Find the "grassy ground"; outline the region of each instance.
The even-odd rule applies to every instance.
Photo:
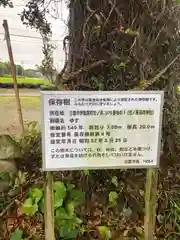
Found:
[[[20,84],[30,84],[37,85],[42,84],[42,86],[45,82],[45,80],[39,79],[23,78],[17,78],[17,82]],[[8,84],[12,84],[13,83],[13,79],[9,77],[0,77],[0,83]],[[48,82],[47,80],[46,82]]]

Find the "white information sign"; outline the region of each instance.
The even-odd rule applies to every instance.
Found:
[[[164,95],[162,91],[120,92],[104,92],[90,91],[88,92],[64,91],[41,92],[42,128],[43,156],[43,170],[48,171],[62,170],[85,169],[125,168],[141,168],[158,167],[159,161],[163,104]]]

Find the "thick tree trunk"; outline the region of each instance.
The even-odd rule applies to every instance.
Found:
[[[178,27],[179,11],[173,8],[174,4],[171,0],[166,1],[162,0],[157,1],[153,0],[149,1],[135,0],[85,0],[71,0],[69,5],[70,11],[69,30],[71,38],[69,56],[69,68],[68,72],[75,72],[79,74],[70,75],[69,82],[66,74],[65,80],[70,89],[77,90],[128,90],[133,89],[144,83],[153,82],[147,89],[165,89],[166,93],[164,125],[163,138],[164,146],[166,153],[174,146],[174,142],[170,141],[170,136],[176,132],[176,127],[171,128],[173,123],[168,120],[169,116],[169,112],[172,112],[171,102],[175,103],[175,87],[178,81],[177,75],[179,66],[179,58],[167,69],[168,64],[174,60],[178,54],[177,49],[177,45],[179,41],[179,36],[177,32]],[[98,61],[104,61],[105,63],[92,68],[88,71],[79,71],[80,69]]]

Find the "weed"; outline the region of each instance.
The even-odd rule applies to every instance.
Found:
[[[76,211],[77,207],[84,202],[84,193],[80,190],[75,188],[74,184],[65,184],[59,181],[55,181],[53,187],[54,209],[55,223],[55,227],[57,231],[60,238],[67,239],[75,239],[80,232],[81,228],[82,220],[77,216]],[[22,210],[23,214],[30,216],[34,216],[38,212],[44,213],[44,191],[39,188],[35,188],[30,190],[28,197],[25,201],[23,205],[23,209]]]

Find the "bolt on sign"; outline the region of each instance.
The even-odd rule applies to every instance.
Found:
[[[86,92],[78,91],[61,91],[55,91],[49,92],[41,92],[42,128],[43,160],[43,171],[86,169],[125,168],[150,168],[159,166],[159,157],[160,153],[162,116],[164,93],[161,91],[150,91],[130,92],[126,91],[122,92],[115,91],[111,92],[104,92],[90,91]]]

